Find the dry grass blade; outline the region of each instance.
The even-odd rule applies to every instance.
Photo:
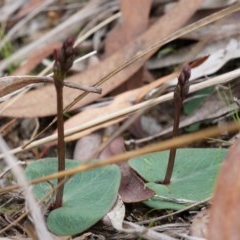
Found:
[[[74,44],[74,47],[76,47],[85,40],[100,29],[107,25],[108,24],[112,22],[121,16],[121,13],[118,12],[100,23],[90,30],[83,35],[77,38]],[[48,73],[48,72],[52,70],[53,62],[52,63],[38,74],[39,76],[43,76]],[[89,54],[84,55],[86,56]]]
[[[142,61],[132,65],[124,71],[119,72],[111,81],[105,82],[109,77],[105,80],[101,78],[109,72],[114,74],[116,67],[120,66],[124,62],[137,54],[142,52],[142,49],[146,49],[150,45],[154,44],[155,41],[160,38],[165,38],[185,24],[186,22],[198,8],[201,1],[195,1],[188,5],[188,11],[184,11],[188,0],[183,0],[175,5],[175,7],[161,18],[150,28],[142,35],[134,41],[130,42],[127,46],[121,49],[114,54],[103,61],[94,68],[69,78],[69,80],[75,81],[90,82],[97,86],[102,85],[104,95],[111,91],[111,90],[127,80],[127,78],[139,69],[142,65],[154,52],[149,53],[149,54],[140,60]],[[65,111],[70,110],[74,104],[76,107],[82,106],[99,98],[90,96],[84,93],[78,96],[79,93],[67,89],[64,93],[65,103]],[[48,98],[52,96],[54,90],[50,87],[45,87],[46,97],[41,102],[41,107],[39,101],[38,102],[39,107],[38,109],[37,116],[43,116],[55,114],[56,110],[55,103]],[[31,112],[31,107],[37,99],[37,91],[34,91],[34,95],[31,106],[28,104],[31,92],[22,99],[22,101],[14,104],[14,114],[10,116],[17,116],[17,109],[21,109],[21,117],[31,117],[30,114],[37,115],[33,112],[35,108]],[[175,19],[169,27],[166,27],[170,19]],[[6,109],[5,107],[4,114],[8,114],[11,109]],[[75,105],[81,99],[83,100],[78,105]],[[24,108],[17,106],[23,104]],[[47,109],[44,105],[46,104],[49,104]],[[181,8],[182,13],[180,16],[179,12]],[[42,98],[42,92],[39,97]]]
[[[205,199],[202,201],[200,201],[196,203],[192,204],[189,206],[185,208],[168,214],[158,217],[146,220],[144,220],[137,223],[139,224],[149,224],[153,222],[164,220],[170,218],[168,217],[172,217],[181,213],[197,207],[198,206],[205,204],[211,200],[211,198],[207,198],[209,199]]]
[[[18,0],[20,1],[9,2],[2,7],[0,11],[0,22],[2,23],[6,21],[9,17],[10,16],[25,3],[25,0]]]
[[[220,135],[220,134],[228,132],[229,133],[234,132],[240,128],[240,123],[232,122],[228,124],[220,127],[213,127],[194,133],[184,135],[180,137],[175,138],[168,140],[139,149],[120,154],[107,159],[92,163],[80,165],[78,167],[70,169],[33,180],[29,183],[33,184],[37,184],[41,182],[52,180],[61,177],[65,177],[73,175],[77,173],[112,164],[123,162],[131,158],[153,152],[166,150],[170,148],[176,147],[176,148],[184,146],[190,143],[193,143],[207,137],[211,137]],[[1,189],[0,188],[0,193],[11,191],[20,187],[17,185],[14,185]]]
[[[75,23],[79,24],[78,25],[78,29],[83,24],[85,20],[97,14],[105,9],[109,8],[109,4],[112,5],[111,1],[108,5],[105,0],[104,2],[101,1],[89,1],[84,8],[83,8],[69,18],[61,24],[45,35],[38,39],[32,43],[21,49],[12,55],[8,58],[2,61],[0,65],[0,72],[2,71],[14,62],[24,59],[29,52],[33,51],[43,45],[47,43],[51,43],[56,41],[63,40],[68,36],[72,35],[76,28]]]
[[[158,240],[176,240],[176,238],[171,237],[165,234],[161,233],[158,232],[153,229],[144,227],[131,222],[124,221],[123,224],[124,227],[123,227],[122,231],[133,235],[134,236],[144,237],[145,239]]]
[[[152,99],[135,105],[115,112],[106,116],[99,117],[79,126],[66,130],[65,131],[65,137],[69,136],[76,133],[99,125],[108,121],[124,117],[129,115],[144,108],[150,108],[156,105],[167,101],[173,99],[173,93],[169,93],[154,99]],[[190,87],[189,94],[200,90],[204,88],[220,84],[226,83],[240,76],[240,69],[235,70],[213,78],[201,83],[196,84]],[[55,134],[50,136],[37,140],[28,145],[25,150],[40,146],[49,142],[57,140],[57,135]],[[17,148],[13,149],[12,148],[11,153],[17,153],[23,151],[22,146]],[[0,154],[0,159],[4,156]]]
[[[110,73],[103,78],[102,79],[100,75],[96,85],[100,85],[112,76],[118,73],[117,76],[122,78],[126,74],[122,73],[120,75],[120,71],[125,68],[130,64],[136,61],[141,58],[141,62],[145,57],[142,56],[148,55],[151,51],[155,50],[161,46],[161,45],[187,33],[193,30],[203,26],[219,19],[233,12],[238,10],[240,8],[240,4],[235,4],[235,5],[218,12],[208,17],[201,20],[181,29],[174,33],[169,36],[169,32],[167,37],[163,35],[163,40],[157,42],[153,44],[148,48],[144,47],[145,50],[139,50],[132,54],[133,57],[129,56],[130,60],[127,60],[124,64],[119,67],[113,69],[109,69]],[[69,94],[66,90],[65,94],[67,94],[69,102],[76,100],[70,104],[65,101],[65,104],[68,105],[67,109],[68,109],[77,102],[87,94],[81,94],[81,96],[75,98],[76,92],[74,96],[74,94]],[[42,115],[47,110],[48,114],[53,111],[55,111],[55,107],[53,103],[52,105],[48,104],[48,108],[39,107],[38,114]],[[95,70],[97,71],[98,68],[91,72],[91,75],[89,71],[87,73],[88,79],[92,81],[92,76],[96,79],[96,75]],[[25,116],[27,111],[28,117],[31,112],[31,108],[25,107],[25,112],[21,111],[21,116]],[[105,95],[109,90],[109,86],[108,88],[106,83],[103,87]],[[81,101],[81,106],[89,102],[89,98],[84,99],[86,100]],[[129,71],[133,72],[136,67],[134,63]],[[14,109],[15,114],[17,114],[17,109],[23,109],[19,106]],[[6,107],[3,106],[6,115],[10,109],[6,110]],[[45,90],[50,92],[46,96],[51,96],[50,89]],[[14,104],[20,105],[25,102],[23,101]],[[139,40],[147,38],[140,36]],[[80,79],[85,79],[81,74]],[[120,65],[118,62],[115,66]],[[146,34],[149,32],[147,30]]]
[[[111,72],[102,79],[100,80],[99,84],[103,83],[104,82],[115,75],[116,74],[143,57],[154,51],[163,45],[180,37],[183,36],[188,33],[200,28],[204,26],[220,19],[228,15],[237,11],[239,11],[240,7],[240,3],[238,3],[231,6],[229,7],[198,21],[191,24],[175,32],[171,35],[152,45],[148,48],[138,53],[133,57],[129,60],[124,63],[112,72]]]
[[[48,6],[54,2],[56,0],[45,0],[42,4],[29,14],[23,19],[14,26],[6,35],[1,41],[0,44],[0,51],[6,43],[11,40],[11,39],[18,30],[23,26],[30,20],[40,12],[46,8]]]
[[[11,169],[19,185],[23,187],[24,191],[25,198],[27,205],[27,206],[30,210],[31,216],[35,226],[37,234],[40,240],[41,239],[52,239],[52,237],[48,231],[46,227],[45,222],[40,209],[30,189],[30,187],[22,169],[17,163],[17,161],[14,156],[9,153],[9,150],[4,140],[0,136],[0,149],[3,154],[4,154],[5,158],[4,158],[8,166],[12,168]]]
[[[185,34],[185,31],[182,35],[182,31],[177,31],[178,35],[174,33],[169,37],[169,35],[176,30],[176,26],[181,27],[191,16],[198,8],[201,3],[201,0],[197,1],[188,5],[188,11],[181,15],[178,15],[179,9],[184,9],[186,5],[187,1],[182,0],[170,11],[165,15],[153,26],[147,31],[134,41],[128,44],[126,48],[122,49],[122,53],[118,54],[113,54],[118,58],[108,59],[116,63],[112,66],[114,66],[120,62],[121,64],[112,70],[105,76],[97,81],[93,86],[100,86],[104,84],[108,80],[126,68],[131,65],[127,72],[122,74],[124,75],[120,78],[122,83],[122,78],[125,78],[125,80],[138,70],[142,66],[143,62],[147,60],[159,47],[168,42],[177,38],[178,37]],[[69,111],[74,105],[85,97],[86,97],[86,93],[83,93],[78,96],[69,104],[65,107],[64,111]],[[164,38],[159,42],[152,44],[153,40],[149,40],[149,37],[155,39],[159,28],[165,31],[160,32],[158,38]],[[172,24],[168,28],[164,28],[168,21],[174,17],[176,18]],[[150,44],[151,46],[145,50],[141,50],[141,47],[145,48],[146,44]],[[140,64],[133,65],[137,60],[141,60]],[[127,59],[123,64],[121,62],[127,58],[130,58],[130,60]],[[116,79],[116,82],[120,82],[120,79]],[[173,35],[173,38],[170,37]],[[104,89],[106,90],[106,86]]]
[[[4,40],[0,43],[0,51],[8,47],[8,41],[16,51],[3,56],[0,65],[0,75],[11,72],[15,64],[19,64],[19,73],[10,73],[18,76],[0,77],[0,114],[3,118],[2,125],[8,121],[8,117],[15,117],[17,125],[3,137],[13,146],[20,146],[10,150],[6,148],[0,135],[0,160],[8,155],[9,161],[8,169],[13,170],[14,181],[10,186],[3,182],[0,191],[4,199],[10,195],[14,201],[6,203],[15,205],[16,199],[12,191],[18,189],[22,191],[25,205],[12,215],[8,225],[8,212],[1,221],[3,226],[0,233],[6,235],[20,225],[21,233],[31,238],[28,227],[22,226],[22,221],[31,221],[32,231],[37,233],[37,239],[56,239],[48,231],[54,231],[49,224],[54,207],[65,206],[66,196],[62,199],[64,183],[91,170],[101,170],[102,167],[117,164],[120,168],[122,176],[120,188],[116,187],[116,191],[121,195],[121,187],[127,189],[132,200],[137,185],[131,184],[134,179],[124,181],[129,185],[124,185],[123,177],[126,175],[121,165],[128,165],[128,172],[132,171],[127,160],[147,154],[182,147],[210,145],[214,147],[216,143],[206,142],[210,137],[226,138],[240,129],[240,121],[231,122],[229,118],[216,127],[216,118],[208,118],[211,113],[204,115],[202,109],[197,108],[204,122],[200,127],[182,136],[173,135],[171,139],[159,141],[155,139],[154,144],[137,146],[135,140],[129,140],[129,149],[125,153],[124,138],[131,133],[135,138],[150,136],[139,141],[153,140],[158,132],[162,134],[167,126],[171,125],[173,119],[184,119],[187,114],[179,110],[178,116],[174,116],[167,102],[174,98],[174,94],[171,90],[177,81],[177,70],[164,77],[158,78],[167,72],[172,72],[173,68],[148,70],[145,66],[150,57],[157,61],[196,41],[200,46],[201,37],[194,39],[188,36],[191,32],[216,21],[218,26],[223,28],[221,19],[240,10],[240,1],[230,0],[235,2],[218,9],[200,11],[205,0],[154,1],[146,0],[148,8],[139,0],[139,9],[145,10],[146,16],[139,10],[137,17],[142,16],[141,21],[135,18],[128,1],[91,0],[81,2],[46,0],[31,0],[26,4],[31,10],[23,5],[14,17],[12,12],[3,23]],[[109,238],[118,238],[121,234],[130,238],[138,238],[171,240],[182,238],[195,240],[199,238],[188,236],[192,211],[183,215],[183,221],[188,223],[175,223],[180,219],[174,216],[206,202],[209,198],[200,202],[170,197],[170,202],[193,204],[184,209],[169,213],[167,208],[159,214],[153,211],[149,214],[145,199],[149,199],[156,193],[151,190],[151,195],[137,201],[141,202],[122,214],[121,229],[112,224],[116,235]],[[196,91],[220,84],[225,84],[240,77],[240,68],[236,65],[228,67],[229,60],[237,57],[237,40],[228,49],[229,44],[223,48],[224,54],[211,52],[196,60],[193,52],[189,54],[187,62],[197,63],[193,68],[189,93],[194,93],[187,101],[207,96]],[[81,152],[75,159],[77,165],[73,169],[58,162],[58,168],[44,174],[32,175],[31,179],[24,176],[24,171],[13,166],[14,154],[21,153],[19,157],[28,165],[26,176],[28,176],[32,159],[50,156],[58,138],[62,145],[58,145],[58,159],[69,158],[74,143],[66,145],[67,150],[65,155],[65,142],[73,141],[98,130],[100,148],[94,147],[90,150],[85,147],[93,142],[83,144],[81,148],[93,154],[84,163]],[[97,55],[83,63],[76,64],[66,76],[65,89],[61,83],[61,93],[57,92],[57,101],[52,101],[56,94],[53,90],[53,74],[45,75],[53,69],[51,53],[57,44],[68,37],[79,33],[74,46],[80,43],[77,54],[87,53],[91,49],[99,50]],[[135,26],[110,40],[110,44],[121,43],[108,55],[107,38],[117,25],[121,28],[128,22],[123,9],[119,10],[122,2],[126,2],[126,8],[132,21],[142,27],[141,31]],[[50,182],[58,183],[54,186],[50,184],[51,189],[38,203],[34,198],[33,193],[37,192],[35,184]],[[97,232],[107,238],[111,229],[105,229],[104,222],[91,227],[91,233]],[[229,84],[230,99],[239,98],[237,82]],[[31,138],[35,125],[26,118],[39,118],[39,134]],[[136,79],[142,83],[127,87],[123,87],[137,72],[141,72]],[[58,105],[58,133],[51,131],[56,119],[56,105]],[[205,104],[216,115],[216,109],[211,106],[218,105],[211,99],[206,100],[212,104]],[[107,127],[120,122],[120,126],[109,134]],[[121,138],[121,149],[114,152],[118,146],[113,142]],[[145,181],[136,175],[143,184],[139,192],[145,192]],[[137,223],[123,222],[123,219],[129,219],[129,214]],[[211,120],[215,127],[204,128]],[[35,24],[34,29],[22,25],[28,21],[28,26]],[[230,212],[237,209],[237,202],[235,208],[225,207]],[[64,221],[68,218],[69,208],[64,215]],[[11,123],[6,123],[2,129],[7,129]],[[61,221],[57,215],[56,223],[58,226]],[[34,72],[37,76],[23,76]],[[122,197],[122,205],[129,202]],[[120,43],[129,35],[130,40]],[[155,220],[153,228],[143,224],[152,224]],[[173,224],[159,225],[166,221]],[[101,95],[89,94],[89,92],[101,93]],[[66,124],[63,128],[63,119],[67,119]],[[69,117],[68,110],[75,115]],[[74,238],[85,238],[85,234]],[[93,52],[82,58],[86,58],[96,52]],[[53,7],[45,8],[53,2]],[[160,196],[160,201],[168,198]],[[145,16],[146,27],[142,22]],[[16,97],[2,103],[12,96]],[[226,217],[224,225],[230,220]],[[77,226],[77,220],[71,226]],[[46,67],[41,73],[36,72]],[[61,203],[54,204],[55,199]],[[34,8],[31,4],[39,4]],[[224,100],[216,97],[216,101]],[[97,157],[99,161],[91,161]],[[61,200],[57,200],[60,192]],[[152,129],[152,119],[155,125]],[[93,196],[92,200],[100,198]],[[222,65],[217,62],[220,58]],[[43,132],[46,137],[41,138]],[[37,173],[41,167],[37,166]],[[178,63],[183,64],[183,59]],[[188,132],[187,128],[182,132]],[[182,229],[184,224],[184,234]]]

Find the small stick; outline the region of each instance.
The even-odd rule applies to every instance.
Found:
[[[172,137],[177,137],[179,132],[179,126],[181,109],[182,109],[183,102],[187,95],[189,90],[189,81],[191,74],[191,69],[189,65],[185,65],[187,66],[184,66],[178,78],[178,83],[174,91],[174,97],[175,115],[173,127],[173,132]],[[171,148],[170,151],[166,173],[165,178],[163,182],[163,184],[170,184],[172,174],[175,160],[176,152],[176,148]]]
[[[0,78],[0,101],[4,101],[2,100],[5,95],[11,96],[16,94],[16,91],[22,88],[27,87],[31,84],[43,83],[47,83],[54,84],[54,80],[52,77],[26,76],[10,76],[6,77]],[[101,94],[102,91],[101,88],[97,87],[84,85],[84,84],[67,81],[63,81],[63,85],[70,88],[81,90],[87,92],[89,92]]]

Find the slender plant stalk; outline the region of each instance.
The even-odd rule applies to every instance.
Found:
[[[179,128],[180,116],[183,103],[183,102],[187,95],[189,90],[189,81],[191,74],[191,69],[189,65],[185,65],[187,66],[184,66],[178,78],[178,83],[174,91],[174,101],[175,111],[173,129],[172,138],[177,137],[179,133]],[[176,152],[176,148],[171,148],[170,151],[169,155],[168,164],[165,177],[163,183],[164,184],[170,184],[171,178],[173,171],[175,160]]]
[[[56,92],[57,96],[57,121],[58,141],[57,149],[58,155],[58,170],[59,172],[63,170],[65,170],[65,149],[64,132],[64,128],[63,109],[63,81],[60,81],[56,80],[57,83],[55,83]],[[64,184],[63,184],[58,188],[56,196],[55,208],[58,208],[62,206],[62,200],[64,188]],[[65,178],[59,178],[58,180],[58,184],[59,183]]]
[[[62,48],[54,51],[54,56],[55,60],[53,68],[53,75],[57,98],[57,120],[58,142],[58,172],[65,170],[65,151],[64,130],[63,107],[63,92],[64,80],[67,72],[71,67],[73,63],[76,51],[73,47],[73,40],[69,38],[63,44]],[[56,198],[54,206],[54,209],[62,206],[63,197],[64,189],[64,184],[59,184],[64,181],[64,177],[58,179],[59,188],[57,189]]]

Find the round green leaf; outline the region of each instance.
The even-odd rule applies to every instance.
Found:
[[[207,149],[188,148],[184,149],[178,149],[177,151],[173,173],[170,185],[164,185],[160,183],[164,180],[168,161],[169,151],[158,152],[145,155],[133,159],[129,161],[129,165],[141,176],[147,181],[146,186],[156,192],[156,195],[152,198],[143,202],[147,205],[153,208],[162,209],[181,209],[194,202],[204,200],[212,195],[215,182],[219,167],[226,155],[227,151],[226,149],[221,149],[211,148]]]
[[[111,165],[76,174],[67,181],[64,188],[63,206],[50,212],[47,221],[48,228],[55,234],[63,236],[76,234],[82,232],[92,226],[98,221],[107,213],[114,203],[116,199],[120,182],[121,176],[119,168],[115,165]],[[58,161],[55,157],[50,159],[41,159],[29,165],[26,169],[26,175],[30,180],[57,172]],[[33,190],[37,199],[41,198],[56,184],[57,180],[56,180],[35,185]],[[70,160],[66,160],[66,169],[75,167],[79,165],[79,161]]]

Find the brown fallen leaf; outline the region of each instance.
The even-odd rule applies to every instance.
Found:
[[[42,4],[42,0],[30,0],[28,1],[27,1],[19,11],[13,16],[11,20],[13,21],[17,21],[21,18],[25,16],[26,16],[37,7]]]
[[[19,68],[14,71],[12,75],[24,75],[28,74],[45,58],[52,54],[54,49],[60,48],[62,44],[63,43],[52,43],[54,44],[49,44],[40,48],[33,52],[29,54],[29,55],[27,58]]]
[[[127,162],[125,162],[120,164],[120,168],[122,173],[121,185],[120,186],[119,193],[123,201],[124,202],[129,203],[140,202],[148,199],[152,197],[155,193],[154,191],[146,187],[145,183],[129,166]]]
[[[201,0],[192,1],[184,0],[180,0],[176,5],[140,36],[103,61],[95,67],[80,74],[77,74],[67,79],[71,81],[81,82],[83,84],[92,85],[98,82],[125,62],[134,57],[138,53],[160,40],[165,38],[185,24],[187,20],[191,17],[201,4]],[[26,94],[18,101],[13,104],[2,112],[1,111],[2,116],[23,117],[30,117],[56,115],[56,107],[54,87],[52,86],[47,86],[42,88],[31,91]],[[103,90],[102,96],[103,96],[122,84],[124,82],[141,67],[145,62],[155,51],[146,55],[140,60],[121,71],[104,83],[101,86]],[[64,106],[66,106],[74,100],[81,92],[74,90],[64,89]],[[100,96],[96,96],[89,94],[77,104],[74,107],[74,109],[87,104],[100,98]],[[4,108],[6,103],[0,104],[0,110]]]
[[[65,122],[64,128],[67,129],[74,127],[87,122],[92,119],[96,119],[107,114],[111,114],[118,111],[119,109],[123,109],[131,106],[141,101],[145,95],[154,88],[159,86],[163,83],[177,76],[177,72],[169,75],[147,85],[137,89],[128,91],[118,95],[114,99],[109,105],[102,107],[95,108],[91,109],[87,109],[75,115]],[[70,141],[78,139],[91,133],[99,129],[106,127],[124,120],[128,116],[123,116],[125,117],[118,118],[111,121],[108,121],[104,123],[80,132],[70,136],[66,137],[66,141]]]
[[[148,26],[148,22],[149,14],[151,6],[151,0],[137,0],[133,3],[126,0],[121,0],[120,4],[122,15],[122,20],[107,36],[105,42],[105,55],[108,56],[112,54],[116,51],[121,47],[124,47],[124,45],[134,39],[145,31]],[[134,7],[131,6],[134,5]]]
[[[93,119],[101,118],[103,116],[107,114],[111,114],[120,109],[124,110],[123,109],[133,105],[139,102],[153,89],[160,86],[163,83],[167,81],[175,78],[179,73],[174,73],[167,76],[161,78],[143,87],[130,91],[120,94],[114,98],[114,100],[107,106],[90,109],[83,110],[83,111],[75,115],[69,119],[64,123],[64,130],[69,129],[85,123]],[[95,131],[112,125],[119,122],[123,121],[127,116],[115,119],[104,123],[72,135],[65,138],[66,141],[72,141],[77,140],[81,142],[80,145],[81,146],[89,139],[88,136]],[[50,147],[56,145],[56,141],[52,143],[47,145],[45,149],[41,155],[41,157],[47,152]],[[75,149],[76,153],[74,155],[76,159],[83,154],[86,155],[85,154],[85,149],[84,153],[80,150]],[[87,138],[83,140],[83,136],[87,136]],[[91,149],[91,146],[87,147]],[[81,160],[85,160],[82,157]],[[89,157],[91,156],[86,154]]]
[[[152,2],[152,0],[135,0],[134,3],[130,1],[126,0],[121,0],[120,4],[121,8],[122,16],[122,22],[115,27],[107,36],[105,43],[105,56],[109,56],[133,40],[147,29],[148,26],[149,14]],[[129,78],[128,81],[123,84],[113,91],[113,95],[119,94],[119,93],[139,87],[143,85],[143,75],[144,71],[149,71],[146,69],[141,68]],[[131,6],[134,4],[134,7]]]
[[[210,210],[209,230],[208,239],[215,240],[236,240],[240,238],[240,223],[239,219],[240,211],[240,203],[239,205],[240,197],[240,177],[239,179],[240,171],[240,163],[239,159],[240,153],[240,140],[237,140],[234,145],[230,148],[227,156],[221,168],[218,178],[215,191],[213,198],[213,204]]]
[[[119,191],[119,193],[124,203],[125,202],[129,203],[136,202],[140,202],[148,199],[152,197],[155,193],[154,191],[147,188],[143,180],[139,177],[136,174],[129,166],[127,162],[119,164],[119,166],[122,174],[121,183]],[[109,157],[125,152],[124,141],[124,139],[120,136],[119,136],[110,143],[103,151],[100,155],[100,159],[108,158]]]

